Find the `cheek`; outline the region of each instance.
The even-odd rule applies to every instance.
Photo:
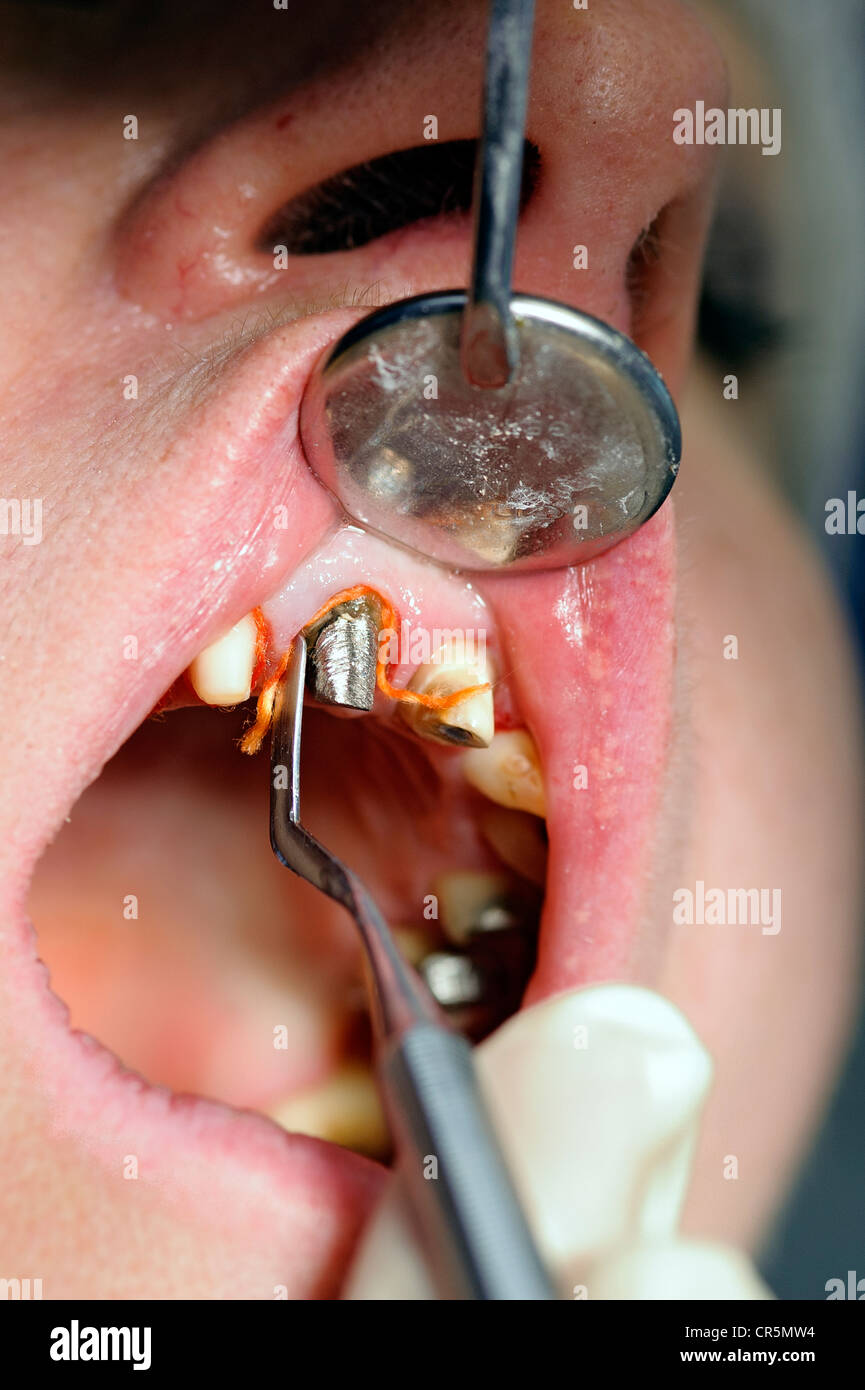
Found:
[[[847,644],[833,597],[800,532],[760,480],[765,468],[729,421],[714,372],[685,405],[682,422],[691,443],[676,502],[683,560],[680,584],[682,655],[690,695],[682,760],[688,799],[681,801],[678,876],[667,883],[658,911],[669,924],[675,888],[757,888],[773,894],[771,930],[765,906],[759,923],[673,927],[660,989],[683,1007],[716,1061],[716,1079],[707,1113],[690,1206],[691,1228],[723,1240],[751,1242],[786,1192],[791,1163],[812,1137],[849,1029],[860,972],[862,800],[859,702]],[[745,1183],[721,1180],[723,1155],[736,1153]]]
[[[102,296],[114,300],[105,240],[108,228],[121,213],[131,189],[146,178],[164,152],[164,129],[151,129],[149,141],[124,142],[118,105],[77,105],[71,112],[48,100],[39,115],[23,109],[0,135],[3,195],[0,211],[0,283],[3,287],[3,333],[0,342],[0,392],[25,369],[44,380],[48,358],[68,347],[70,368],[91,352],[91,341],[98,337],[107,353],[115,327],[104,319]],[[10,92],[10,100],[23,103],[25,92]]]

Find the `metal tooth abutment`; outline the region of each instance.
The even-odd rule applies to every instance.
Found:
[[[310,651],[307,673],[307,684],[316,699],[322,703],[367,712],[372,709],[375,695],[380,616],[378,605],[373,601],[361,597],[349,601],[328,613],[315,627],[306,631]]]

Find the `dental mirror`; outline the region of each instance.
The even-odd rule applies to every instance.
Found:
[[[682,445],[675,405],[654,366],[630,339],[603,322],[552,300],[510,292],[518,215],[534,0],[493,0],[487,46],[482,132],[474,186],[474,256],[471,288],[418,295],[377,310],[350,329],[317,365],[303,398],[300,423],[302,442],[312,470],[358,524],[453,569],[508,571],[555,568],[585,561],[634,532],[660,507],[675,481]]]

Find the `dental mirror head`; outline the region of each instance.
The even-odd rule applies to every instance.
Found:
[[[355,522],[448,567],[464,570],[517,570],[555,568],[587,560],[636,530],[661,505],[675,478],[681,450],[679,422],[672,400],[652,364],[628,338],[600,321],[551,300],[510,293],[519,205],[533,24],[533,0],[491,0],[479,145],[474,186],[474,246],[470,289],[426,294],[387,306],[357,323],[317,366],[302,401],[300,427],[305,454],[314,472]]]
[[[340,340],[316,369],[301,406],[301,436],[312,469],[356,523],[453,569],[506,571],[553,568],[586,561],[632,533],[660,507],[675,480],[681,451],[680,423],[672,399],[652,363],[628,338],[603,322],[554,301],[514,294],[510,302],[519,350],[508,382],[491,390],[468,381],[461,358],[461,336],[467,292],[447,291],[400,301],[365,317]]]

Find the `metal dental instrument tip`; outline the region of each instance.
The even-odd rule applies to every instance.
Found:
[[[529,0],[494,0],[491,11],[482,137],[475,186],[475,253],[471,289],[424,294],[385,306],[355,324],[316,365],[304,395],[299,419],[304,451],[313,471],[354,522],[450,569],[512,571],[556,568],[591,559],[637,530],[662,505],[677,475],[682,442],[676,408],[656,368],[628,337],[602,321],[546,298],[511,292],[510,278],[517,222],[532,11]]]
[[[307,638],[299,633],[275,697],[271,751],[270,839],[278,860],[346,908],[358,926],[367,961],[377,1074],[402,1176],[433,1276],[442,1298],[481,1300],[549,1300],[556,1297],[536,1250],[478,1086],[469,1044],[449,1027],[426,986],[402,958],[377,907],[359,878],[305,828],[301,822],[300,777],[301,735],[307,649]],[[427,1179],[430,1157],[437,1159],[437,1180]]]
[[[307,683],[316,699],[323,703],[363,711],[371,711],[374,702],[380,619],[377,607],[362,597],[349,601],[324,619],[313,635],[309,634],[310,645]]]
[[[501,388],[511,379],[519,358],[519,337],[511,310],[511,284],[520,193],[534,10],[534,0],[492,0],[484,81],[482,131],[475,174],[474,199],[474,245],[471,289],[462,317],[460,350],[463,371],[469,383],[484,388]]]

